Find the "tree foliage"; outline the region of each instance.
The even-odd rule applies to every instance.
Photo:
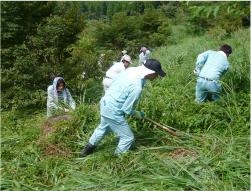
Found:
[[[208,6],[210,5],[204,6],[195,6],[189,7],[194,11],[196,15],[200,15],[205,14],[208,19],[210,15],[214,15],[214,17],[217,17],[220,10],[222,9],[226,9],[228,14],[232,14],[235,16],[239,16],[247,18],[249,21],[250,19],[250,7],[249,2],[241,1],[231,1],[227,2],[220,2],[220,3],[213,6]],[[186,3],[189,4],[189,3],[190,2]]]
[[[78,10],[77,2],[70,3],[67,7],[66,3],[48,2],[2,2],[2,17],[4,21],[4,27],[2,27],[2,36],[3,40],[2,53],[2,68],[1,72],[2,76],[2,97],[3,101],[2,108],[13,106],[27,105],[33,103],[39,103],[44,97],[44,92],[55,76],[67,76],[66,81],[75,75],[74,68],[66,63],[66,59],[71,56],[67,47],[77,40],[76,35],[84,28],[84,18],[82,12]]]

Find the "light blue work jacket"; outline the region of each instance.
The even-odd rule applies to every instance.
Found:
[[[209,78],[210,79],[219,80],[221,76],[225,74],[230,67],[230,65],[227,59],[222,53],[210,50],[207,51],[198,55],[198,56],[196,64],[196,68],[197,70],[201,70],[199,77]],[[204,62],[204,66],[203,64]],[[201,68],[202,66],[202,70]]]
[[[139,63],[143,62],[148,59],[149,59],[149,57],[147,53],[144,54],[143,51],[139,56]]]
[[[101,100],[100,104],[105,104],[108,109],[108,112],[110,112],[110,116],[108,116],[112,119],[119,120],[124,117],[125,114],[129,115],[133,115],[137,113],[136,112],[133,108],[138,102],[138,101],[141,96],[143,87],[145,86],[145,78],[141,79],[129,79],[129,72],[134,68],[128,68],[128,69],[121,73],[115,76],[112,80],[112,84],[107,91],[105,95]],[[102,116],[102,111],[101,114]]]

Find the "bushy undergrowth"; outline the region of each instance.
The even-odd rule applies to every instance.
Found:
[[[136,139],[129,151],[120,157],[116,157],[113,152],[116,148],[119,140],[112,132],[100,143],[94,154],[84,158],[78,158],[79,154],[84,148],[94,130],[98,126],[100,121],[99,106],[98,102],[103,90],[99,84],[83,92],[79,98],[75,97],[77,104],[76,110],[72,114],[75,118],[70,121],[60,121],[51,124],[52,131],[48,134],[43,133],[41,128],[46,122],[46,111],[38,112],[32,115],[21,111],[3,112],[1,124],[2,125],[1,154],[2,171],[1,190],[175,190],[250,190],[250,143],[249,139],[250,115],[250,58],[244,55],[243,48],[235,35],[223,42],[229,44],[233,47],[233,52],[229,57],[230,69],[222,78],[223,96],[219,101],[200,104],[194,102],[195,96],[196,77],[193,72],[198,54],[210,49],[215,50],[219,49],[214,41],[207,36],[193,37],[186,34],[182,37],[178,31],[183,27],[177,27],[177,36],[172,36],[173,44],[168,46],[158,48],[153,51],[151,57],[159,60],[167,74],[164,78],[159,77],[153,82],[148,81],[136,109],[144,112],[147,117],[171,129],[175,130],[184,137],[189,136],[194,139],[187,141],[183,141],[145,120],[138,121],[131,116],[127,116],[128,122],[134,134]],[[244,45],[247,55],[250,55],[250,46],[248,40]],[[247,65],[245,70],[245,58]],[[132,62],[137,63],[137,59]]]

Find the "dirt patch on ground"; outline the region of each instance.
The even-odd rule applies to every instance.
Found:
[[[60,115],[54,116],[46,120],[43,126],[41,126],[42,132],[43,130],[43,135],[40,140],[38,144],[38,148],[39,146],[42,150],[44,154],[44,157],[54,156],[66,158],[72,157],[74,155],[70,152],[72,151],[67,147],[66,143],[62,141],[59,143],[55,144],[51,143],[48,139],[48,137],[54,133],[56,129],[55,127],[55,123],[56,123],[59,121],[69,121],[73,119],[74,117],[70,115],[66,114],[68,115]]]
[[[53,129],[53,123],[63,120],[68,121],[72,120],[74,117],[70,115],[66,114],[64,115],[58,115],[51,117],[46,120],[44,125],[41,128],[45,136],[47,136],[53,133],[54,133],[55,129],[54,127]]]
[[[178,149],[177,149],[169,153],[166,153],[167,155],[168,156],[177,161],[178,161],[190,158],[196,158],[198,154],[196,151],[187,150],[182,148]]]

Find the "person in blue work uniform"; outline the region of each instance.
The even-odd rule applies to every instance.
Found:
[[[149,59],[149,56],[146,52],[146,47],[141,47],[141,51],[143,52],[139,55],[139,64],[142,63],[148,59]]]
[[[218,52],[210,50],[198,55],[198,56],[196,64],[196,68],[193,72],[198,76],[196,88],[196,102],[205,102],[208,94],[211,94],[212,96],[213,97],[208,100],[210,101],[214,101],[219,100],[222,92],[221,84],[219,83],[220,77],[224,75],[227,71],[229,69],[230,65],[227,59],[230,54],[232,53],[232,47],[226,44],[221,46]]]
[[[124,153],[129,149],[134,140],[134,136],[125,118],[125,114],[130,115],[134,115],[138,119],[142,119],[144,113],[140,111],[135,111],[133,108],[138,102],[141,96],[143,87],[145,86],[145,79],[152,81],[159,75],[163,77],[167,74],[161,69],[161,64],[158,60],[154,59],[150,59],[140,66],[136,67],[131,67],[116,76],[112,79],[113,83],[107,91],[104,97],[101,98],[100,105],[101,123],[95,130],[85,148],[80,155],[81,158],[92,153],[96,148],[99,142],[112,130],[119,138],[119,143],[116,150],[115,149],[115,154],[120,155],[121,152]]]

